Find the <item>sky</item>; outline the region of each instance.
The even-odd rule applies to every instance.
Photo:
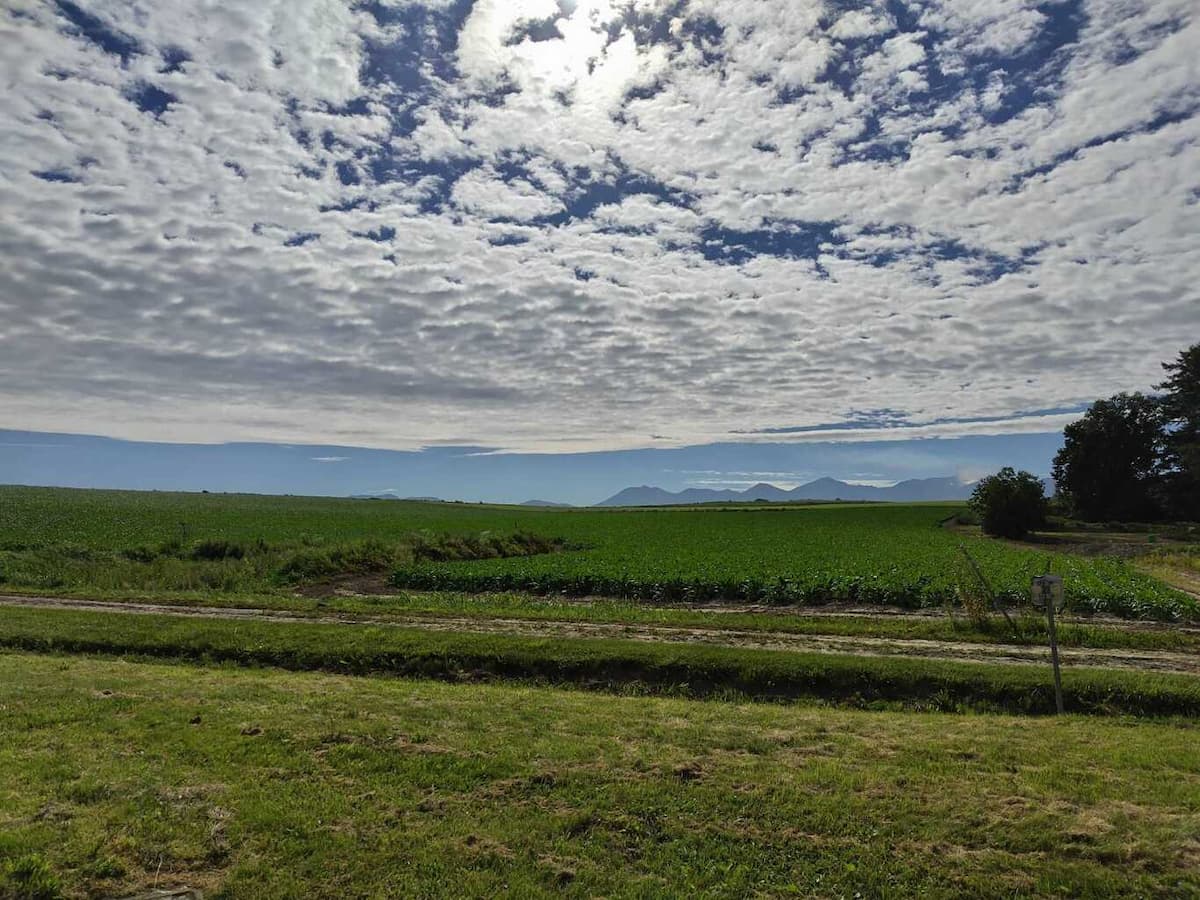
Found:
[[[372,0],[5,0],[0,16],[0,427],[12,435],[88,435],[164,445],[287,445],[401,451],[393,460],[499,454],[528,460],[642,458],[653,472],[665,453],[734,453],[721,475],[761,470],[894,480],[924,443],[963,450],[928,476],[990,465],[996,448],[1046,444],[1094,398],[1161,382],[1161,364],[1200,335],[1200,14],[1194,0],[919,0],[878,4],[710,0]],[[889,447],[897,463],[860,466],[819,447]],[[16,451],[0,449],[0,481],[17,480]],[[757,463],[780,446],[791,461],[779,469]]]
[[[744,489],[763,481],[787,489],[832,475],[854,483],[884,486],[906,479],[953,476],[967,483],[1008,464],[1044,475],[1062,435],[1044,434],[842,442],[728,443],[676,448],[533,454],[459,446],[400,451],[333,445],[287,445],[256,443],[182,444],[125,441],[82,435],[0,431],[0,483],[156,490],[210,491],[338,496],[393,494],[397,496],[505,503],[539,500],[584,505],[596,504],[627,487],[648,484],[675,491],[687,488]]]

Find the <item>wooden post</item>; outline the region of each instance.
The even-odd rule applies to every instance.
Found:
[[[1060,666],[1054,614],[1057,606],[1063,596],[1062,578],[1058,576],[1047,575],[1033,578],[1032,590],[1033,598],[1036,605],[1044,604],[1047,617],[1055,693],[1056,709],[1058,716],[1064,713]]]
[[[1063,715],[1064,709],[1059,658],[1054,615],[1054,603],[1052,599],[1046,605],[1053,672],[1057,715]]]

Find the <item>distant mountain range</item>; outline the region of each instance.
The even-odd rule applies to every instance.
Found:
[[[823,478],[788,490],[766,483],[760,483],[742,491],[693,488],[675,492],[652,486],[629,487],[595,505],[600,507],[680,505],[714,503],[829,501],[837,500],[851,501],[907,502],[933,500],[966,500],[973,488],[973,484],[965,484],[954,476],[902,481],[891,487],[879,487],[853,484],[831,478]],[[448,502],[440,498],[402,496],[390,490],[374,494],[353,495],[353,499],[397,500],[428,502]],[[518,505],[527,507],[570,508],[571,504],[532,498]]]
[[[444,502],[441,498],[426,496],[412,497],[402,496],[393,491],[385,491],[374,494],[367,494],[351,495],[350,499],[387,500],[403,500],[417,502]]]
[[[379,493],[351,495],[350,499],[371,500],[400,500],[412,502],[419,502],[442,503],[450,502],[438,497],[426,496],[402,496],[393,491],[384,491]],[[522,506],[535,507],[571,508],[572,504],[544,500],[532,499],[518,505]]]
[[[743,491],[694,488],[673,492],[651,486],[630,487],[601,502],[596,506],[650,506],[729,502],[794,502],[806,500],[822,500],[908,502],[930,500],[963,500],[970,496],[974,484],[965,484],[952,476],[902,481],[891,487],[880,487],[852,484],[831,478],[824,478],[787,490],[765,483],[759,483]]]

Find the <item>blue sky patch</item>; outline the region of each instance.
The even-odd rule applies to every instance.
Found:
[[[69,22],[72,31],[104,51],[119,57],[122,63],[128,63],[132,57],[141,53],[142,49],[138,42],[119,30],[111,27],[102,19],[86,11],[78,5],[68,0],[53,0],[58,13]]]
[[[159,116],[168,110],[173,103],[177,102],[177,97],[149,83],[140,83],[130,93],[130,98],[142,112],[155,117]]]

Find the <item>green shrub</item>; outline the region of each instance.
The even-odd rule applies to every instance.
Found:
[[[158,558],[162,553],[161,549],[144,545],[123,549],[120,553],[124,558],[134,562],[149,563]]]
[[[193,560],[206,560],[243,559],[246,554],[246,547],[240,543],[217,539],[207,539],[196,542],[191,549],[190,556]]]
[[[158,556],[179,556],[183,554],[184,542],[176,536],[165,540],[160,543],[157,549]]]
[[[1034,475],[1026,471],[1017,472],[1006,466],[996,474],[982,479],[975,488],[969,501],[969,507],[980,519],[984,532],[991,535],[1016,539],[1045,524],[1047,509],[1043,483]]]
[[[376,539],[370,538],[362,541],[320,548],[315,547],[294,551],[281,564],[276,571],[279,578],[285,582],[290,583],[342,574],[363,574],[387,571],[398,563],[399,550]]]
[[[431,536],[427,534],[414,535],[411,541],[413,561],[443,562],[493,559],[530,556],[561,551],[567,547],[566,542],[560,538],[550,538],[528,532],[517,532],[510,535],[502,535],[486,532],[479,535],[445,535]]]

